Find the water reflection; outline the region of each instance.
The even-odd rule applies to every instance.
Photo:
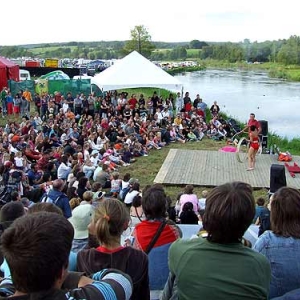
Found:
[[[300,137],[299,131],[298,133],[300,105],[300,83],[289,82],[282,80],[269,78],[266,72],[259,71],[229,70],[206,70],[175,76],[184,84],[184,90],[189,92],[193,101],[198,93],[209,106],[216,100],[224,112],[244,122],[246,122],[250,113],[254,112],[259,120],[268,120],[269,130],[290,139],[294,137]]]

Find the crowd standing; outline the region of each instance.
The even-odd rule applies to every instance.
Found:
[[[198,94],[193,102],[188,93],[164,99],[155,93],[146,100],[142,94],[138,99],[135,94],[111,92],[102,97],[78,94],[31,95],[29,91],[22,91],[13,97],[8,89],[4,88],[1,93],[2,116],[21,113],[22,123],[11,122],[1,129],[1,180],[0,191],[2,206],[0,213],[2,253],[4,257],[1,268],[4,278],[0,285],[2,295],[28,299],[34,294],[51,299],[153,299],[152,290],[162,290],[161,299],[265,299],[281,296],[288,292],[298,295],[300,269],[296,268],[298,257],[300,191],[284,187],[274,194],[267,210],[261,209],[262,201],[256,208],[251,186],[241,182],[228,183],[215,188],[211,192],[203,191],[200,200],[194,192],[192,185],[187,185],[179,195],[176,207],[172,206],[172,199],[166,195],[162,185],[156,184],[141,189],[139,181],[128,173],[121,177],[118,168],[124,168],[145,156],[154,155],[156,151],[173,142],[199,142],[204,138],[219,140],[231,136],[231,128],[220,116],[220,108],[216,101],[209,109]],[[242,237],[251,223],[261,224],[267,214],[271,225],[261,231],[261,235],[254,246]],[[191,241],[182,239],[182,232],[179,224],[193,224],[202,229]],[[276,248],[285,253],[287,245],[290,249],[287,256],[278,254]]]

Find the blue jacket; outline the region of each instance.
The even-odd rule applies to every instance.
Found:
[[[270,299],[281,296],[290,291],[300,288],[300,239],[296,239],[292,237],[284,237],[275,235],[272,231],[265,231],[257,240],[254,246],[254,250],[261,253],[269,260],[271,267],[271,274],[270,293],[269,295]]]
[[[56,205],[62,210],[63,214],[66,218],[70,218],[72,215],[71,207],[70,206],[68,197],[66,195],[60,191],[53,189],[51,189],[48,194],[48,197],[54,202],[59,196],[59,198],[55,204]]]

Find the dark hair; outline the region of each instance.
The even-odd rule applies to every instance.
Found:
[[[102,189],[102,184],[98,182],[94,182],[92,185],[92,192],[97,192],[101,187]]]
[[[250,131],[255,131],[256,130],[256,126],[255,125],[251,125],[250,127]]]
[[[0,221],[3,222],[11,222],[20,217],[24,215],[25,213],[23,204],[19,201],[13,201],[8,203],[7,203],[3,206],[2,207],[0,213]]]
[[[227,183],[214,188],[207,196],[205,212],[203,216],[203,227],[208,233],[207,239],[212,242],[221,243],[232,243],[240,241],[244,233],[251,224],[255,214],[255,204],[252,192],[252,188],[249,184],[241,182],[234,182],[230,183]]]
[[[193,194],[193,189],[194,189],[193,185],[186,185],[185,189],[184,190],[185,194]]]
[[[1,238],[3,254],[8,263],[16,290],[25,293],[32,293],[49,290],[54,287],[55,281],[61,277],[63,268],[67,268],[74,232],[73,227],[69,221],[62,216],[57,214],[45,212],[29,214],[17,219],[9,228],[5,230]]]
[[[85,176],[85,173],[83,171],[79,171],[76,175],[76,178],[79,182],[79,179]]]
[[[193,211],[193,204],[191,202],[187,202],[183,205],[182,210],[183,212],[192,211]]]
[[[190,202],[186,202],[183,206],[182,211],[180,215],[180,219],[182,224],[198,224],[199,219],[193,209],[193,204]]]
[[[281,236],[288,237],[300,238],[300,193],[297,189],[289,187],[283,187],[274,193],[271,199],[271,217],[270,215],[271,223],[271,228],[274,233]]]
[[[131,176],[130,173],[126,173],[123,177],[123,181],[126,182],[128,182]]]
[[[132,201],[132,206],[135,207],[140,207],[142,202],[141,201],[142,198],[139,194],[135,196]]]
[[[19,192],[18,191],[14,191],[12,192],[11,193],[11,201],[17,201],[19,196]]]
[[[127,227],[129,222],[130,218],[129,212],[124,204],[120,201],[116,199],[111,198],[104,201],[100,203],[98,207],[96,208],[95,213],[93,218],[93,222],[95,225],[96,236],[100,243],[103,243],[107,245],[110,245],[119,240],[122,233]]]
[[[67,195],[68,199],[77,198],[78,196],[76,193],[76,188],[74,187],[68,187],[67,191]]]
[[[35,213],[44,212],[55,213],[61,215],[63,215],[63,213],[61,209],[56,205],[52,203],[48,202],[40,202],[31,206],[28,210],[28,214]]]
[[[163,189],[159,186],[157,186],[153,185],[153,186],[146,190],[142,197],[142,207],[144,212],[147,219],[151,219],[164,218],[166,217],[166,195]]]
[[[88,178],[86,177],[82,177],[79,179],[78,186],[78,187],[85,188],[88,181]]]
[[[138,191],[140,190],[140,184],[138,182],[134,182],[132,185],[130,190],[133,191],[133,190]]]
[[[61,162],[66,164],[68,161],[68,157],[66,155],[62,155],[60,159]]]
[[[256,204],[259,206],[264,206],[265,202],[265,199],[262,197],[260,197],[256,200]]]

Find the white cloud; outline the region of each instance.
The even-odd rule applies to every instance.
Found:
[[[229,41],[236,42],[248,38],[252,41],[259,41],[288,38],[294,34],[299,35],[300,29],[296,1],[287,0],[283,3],[278,0],[273,1],[253,0],[249,2],[234,0],[213,0],[209,1],[189,0],[182,1],[176,0],[160,0],[144,1],[132,0],[124,1],[120,0],[104,1],[89,0],[81,1],[74,1],[54,0],[43,4],[37,0],[11,0],[2,2],[1,26],[0,45],[10,45],[47,42],[88,41],[111,40],[125,40],[130,38],[130,30],[137,25],[145,25],[154,41],[189,41],[193,39],[198,39],[208,41]]]

